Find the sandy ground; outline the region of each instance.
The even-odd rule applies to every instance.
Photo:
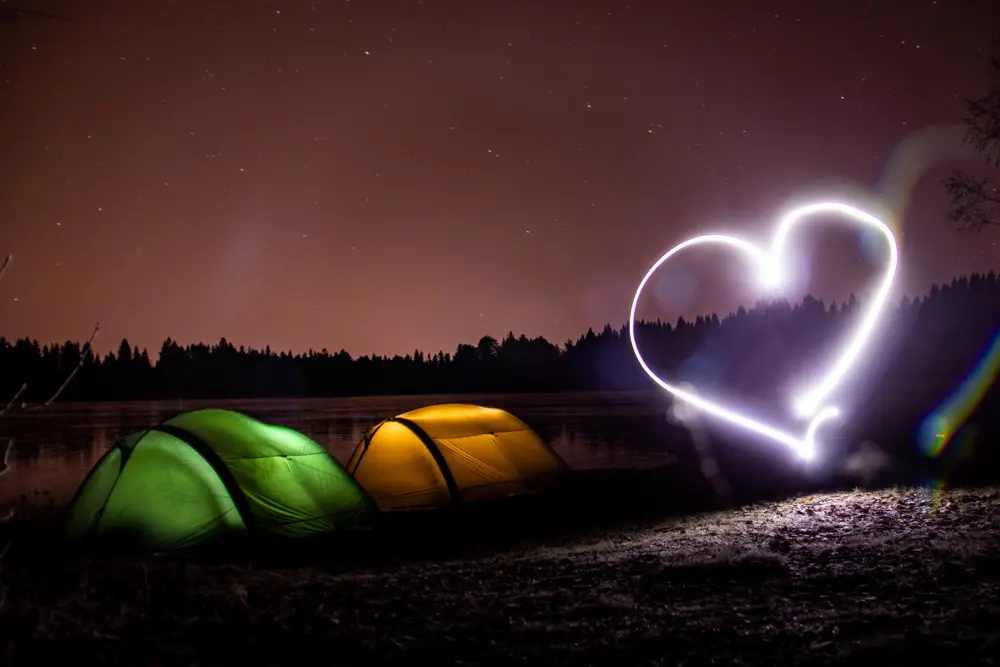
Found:
[[[907,489],[824,494],[711,513],[512,543],[456,558],[388,563],[363,568],[341,564],[276,567],[166,563],[38,564],[4,562],[0,639],[5,664],[53,664],[69,659],[97,664],[301,664],[318,661],[337,665],[412,664],[423,658],[439,664],[664,665],[787,665],[881,664],[987,665],[1000,658],[1000,491],[992,488],[941,492]]]

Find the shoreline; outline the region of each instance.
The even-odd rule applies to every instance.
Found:
[[[249,559],[215,562],[163,559],[71,561],[61,557],[31,562],[3,560],[5,654],[11,664],[40,664],[43,660],[91,658],[105,664],[231,664],[289,664],[328,655],[339,664],[408,664],[422,656],[463,664],[674,664],[684,660],[733,664],[843,664],[843,659],[910,665],[915,657],[933,658],[937,664],[985,664],[1000,639],[1000,489],[988,487],[940,491],[898,488],[828,492],[667,518],[630,518],[423,555],[398,553],[377,562],[347,562],[326,556],[269,562]]]

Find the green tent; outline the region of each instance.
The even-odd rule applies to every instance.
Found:
[[[291,429],[263,423],[237,412],[212,408],[185,413],[151,429],[122,438],[98,461],[78,490],[68,510],[67,533],[73,541],[119,537],[145,550],[165,551],[189,547],[225,537],[248,536],[257,538],[298,537],[369,524],[377,512],[373,503],[333,457],[311,439]]]

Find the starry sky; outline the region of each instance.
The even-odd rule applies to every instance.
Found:
[[[289,350],[344,349],[355,355],[445,350],[510,330],[561,342],[593,328],[626,323],[633,290],[649,266],[670,246],[709,227],[763,240],[777,213],[810,198],[856,197],[890,216],[902,249],[898,293],[921,294],[934,282],[998,266],[997,233],[961,234],[946,220],[947,198],[937,181],[953,167],[970,165],[960,140],[963,99],[985,93],[993,27],[1000,24],[995,0],[802,1],[692,0],[605,1],[491,0],[269,0],[21,0],[20,5],[69,18],[0,21],[0,253],[16,256],[0,286],[0,336],[83,341],[100,319],[99,350],[114,348],[123,337],[155,354],[164,337]],[[732,276],[732,257],[693,256],[659,279],[643,314],[669,319],[753,302]],[[869,283],[881,251],[848,230],[832,228],[811,239],[808,289],[819,298],[842,299]]]

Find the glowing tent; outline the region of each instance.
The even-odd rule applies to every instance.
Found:
[[[370,429],[349,460],[347,470],[383,511],[439,508],[456,502],[490,500],[551,489],[564,479],[568,469],[560,457],[523,421],[503,410],[464,404],[444,404],[425,407],[385,420]]]
[[[215,409],[206,409],[182,414],[162,424],[121,439],[97,462],[77,492],[69,508],[66,527],[71,540],[120,537],[146,550],[165,551],[193,546],[227,536],[276,537],[299,537],[365,524],[378,514],[372,502],[341,465],[314,441],[291,429],[262,423],[241,413]]]

